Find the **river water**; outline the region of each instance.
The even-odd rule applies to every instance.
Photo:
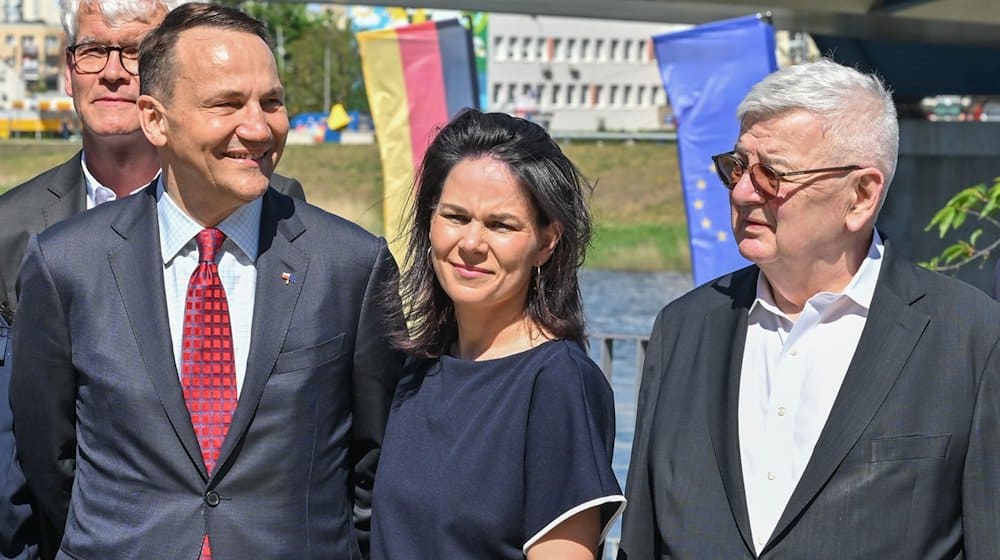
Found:
[[[592,334],[649,336],[656,315],[663,306],[692,288],[692,279],[689,273],[664,272],[644,273],[583,269],[580,273],[581,290],[583,295],[588,332]],[[616,416],[616,435],[613,468],[624,491],[635,421],[636,385],[636,342],[616,342],[614,348],[611,384],[615,394]],[[605,551],[606,557],[613,558],[620,526],[617,522],[609,534],[609,543]],[[599,363],[600,345],[592,342],[590,352],[593,359]]]

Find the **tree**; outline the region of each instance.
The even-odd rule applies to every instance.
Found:
[[[347,108],[368,112],[368,105],[362,83],[360,59],[356,43],[350,30],[337,26],[330,16],[317,21],[317,25],[305,30],[298,38],[288,43],[288,63],[283,77],[287,91],[287,101],[290,113],[317,111],[329,111],[332,103],[343,103]]]
[[[976,221],[976,227],[966,239],[960,239],[943,250],[941,254],[922,264],[934,270],[943,271],[954,270],[977,261],[985,263],[992,252],[1000,247],[1000,177],[996,177],[992,186],[983,183],[971,186],[959,192],[938,211],[924,230],[930,230],[936,228],[941,239],[965,225],[970,218]],[[984,239],[984,234],[987,229],[990,233]]]
[[[337,22],[331,13],[325,11],[313,12],[303,3],[273,3],[232,0],[216,0],[220,4],[238,8],[265,23],[274,42],[273,49],[279,69],[279,75],[286,89],[286,105],[290,116],[305,112],[325,112],[330,110],[330,104],[340,102],[348,108],[368,112],[368,105],[363,86],[359,54],[351,31]],[[329,88],[329,104],[326,100],[327,83]]]

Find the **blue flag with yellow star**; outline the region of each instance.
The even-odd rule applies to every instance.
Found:
[[[715,172],[711,156],[732,149],[738,139],[739,124],[736,118],[736,108],[753,85],[777,68],[773,27],[757,15],[696,26],[682,31],[652,37],[661,75],[677,124],[677,149],[687,213],[694,282],[696,286],[749,264],[738,253],[731,229],[728,194]]]

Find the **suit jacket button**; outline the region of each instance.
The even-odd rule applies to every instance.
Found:
[[[206,494],[205,499],[206,504],[211,507],[214,507],[218,506],[221,500],[217,492],[211,491]]]

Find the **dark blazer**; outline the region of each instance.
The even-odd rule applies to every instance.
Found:
[[[8,404],[8,383],[12,361],[11,356],[12,352],[11,331],[4,318],[0,316],[0,558],[9,559],[28,560],[36,557],[39,538],[37,525],[32,522],[30,498],[23,475],[16,461],[14,439],[12,428],[12,414]]]
[[[891,559],[997,558],[1000,539],[1000,305],[967,284],[896,259],[889,242],[865,328],[834,405],[801,478],[760,558],[782,559]],[[738,394],[748,310],[754,299],[758,269],[754,265],[700,287],[665,307],[656,320],[643,369],[619,558],[633,560],[754,559],[742,474],[738,436]]]
[[[1000,262],[999,260],[995,271],[993,290],[993,295],[994,299],[1000,300]]]
[[[208,477],[183,396],[171,345],[159,245],[154,185],[137,195],[103,205],[51,227],[30,241],[19,277],[21,304],[16,317],[11,394],[19,458],[43,516],[54,527],[66,527],[57,558],[101,560],[110,558],[163,559],[197,558],[203,533],[209,532],[215,560],[258,558],[353,559],[361,555],[351,515],[366,512],[387,412],[402,366],[402,356],[390,348],[384,336],[389,321],[401,321],[400,308],[379,303],[397,268],[384,242],[351,223],[271,189],[264,195],[250,353],[240,397],[215,473]]]
[[[52,225],[86,209],[86,187],[81,162],[82,152],[78,152],[73,158],[21,184],[0,196],[0,313],[10,321],[17,306],[15,283],[17,272],[30,237]],[[281,192],[305,200],[303,188],[297,180],[274,175],[271,181],[272,186]]]

